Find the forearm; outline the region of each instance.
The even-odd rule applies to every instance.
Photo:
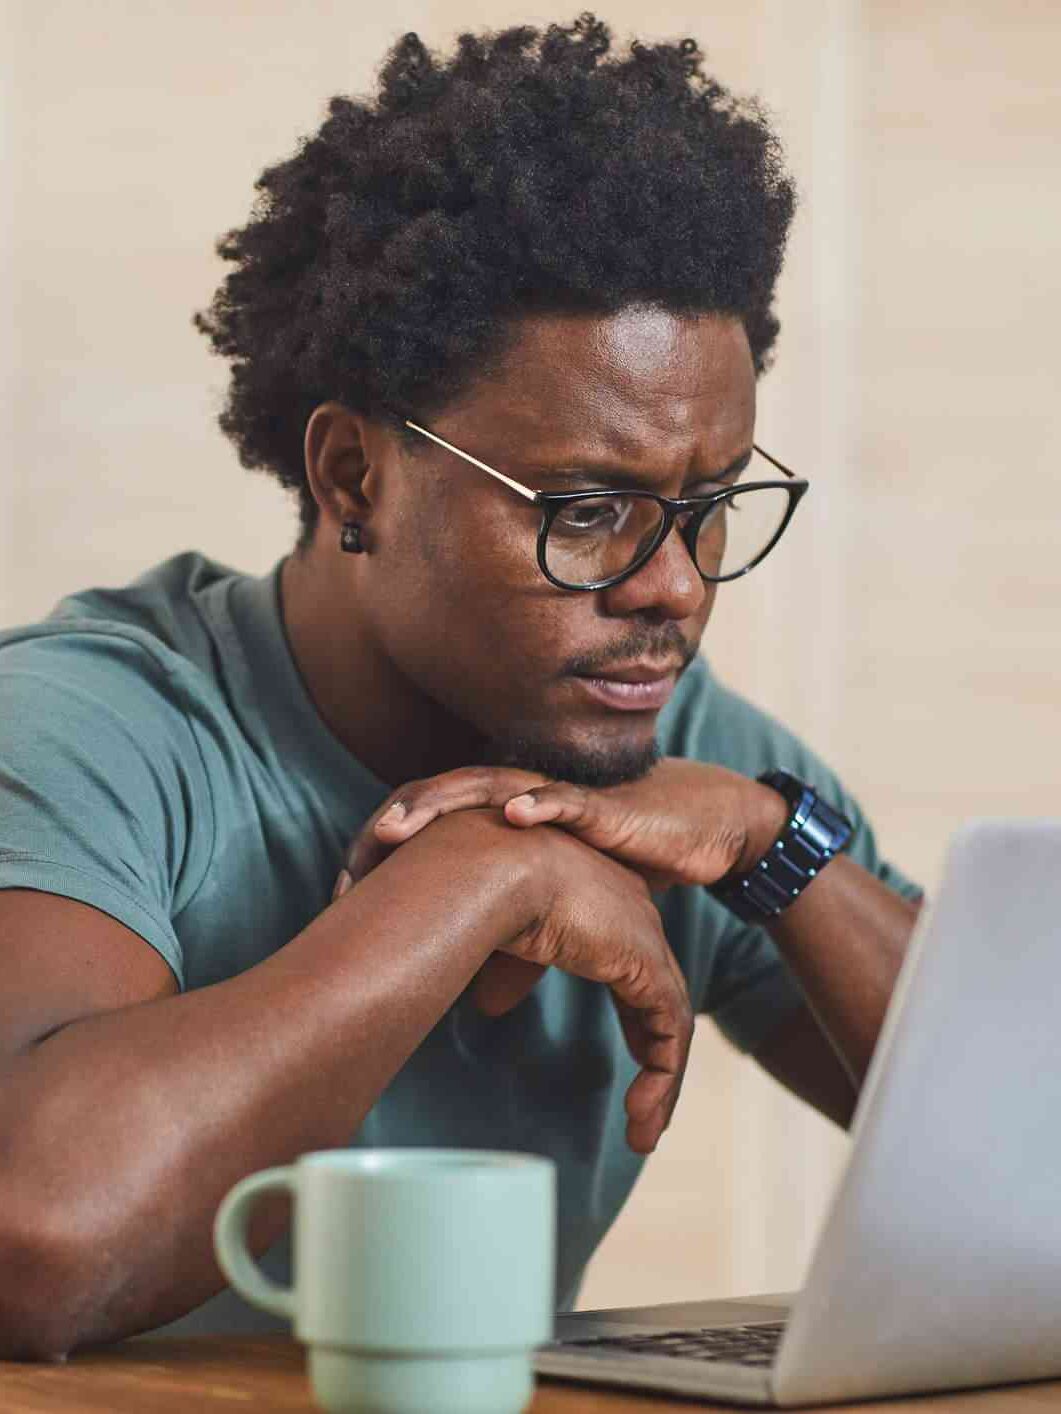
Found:
[[[834,858],[768,930],[800,984],[816,1019],[858,1090],[865,1078],[919,907],[903,898],[843,853]],[[785,826],[788,808],[781,796],[770,787],[750,782],[743,787],[744,849],[736,873],[748,871],[772,846]]]
[[[842,854],[834,859],[769,930],[800,984],[819,1023],[857,1087],[861,1087],[876,1045],[883,1020],[918,912],[918,906],[900,896],[848,857]]]
[[[219,1200],[239,1176],[294,1159],[300,1152],[347,1143],[383,1089],[496,947],[526,927],[519,888],[493,874],[487,856],[443,877],[429,850],[409,848],[378,869],[267,961],[234,978],[198,991],[79,1020],[11,1061],[0,1084],[0,1191],[4,1196],[0,1272],[0,1355],[42,1355],[151,1328],[194,1307],[223,1286],[212,1255],[211,1225]],[[285,1213],[274,1204],[253,1235],[259,1251],[280,1235]]]

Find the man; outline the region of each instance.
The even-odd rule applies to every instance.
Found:
[[[409,34],[391,51],[375,102],[335,99],[321,131],[262,177],[253,218],[218,247],[234,267],[198,325],[233,365],[224,425],[245,465],[263,467],[298,492],[302,530],[295,552],[258,580],[190,554],[177,555],[122,590],[88,590],[0,639],[0,1037],[0,1354],[43,1357],[187,1318],[177,1329],[253,1328],[262,1319],[222,1290],[209,1235],[218,1200],[241,1175],[325,1146],[431,1144],[533,1150],[557,1159],[560,1203],[558,1304],[573,1302],[581,1274],[674,1110],[697,1010],[782,1081],[841,1124],[849,1119],[916,912],[917,890],[880,859],[866,819],[829,770],[785,729],[715,681],[697,652],[717,591],[771,552],[807,486],[753,445],[755,389],[778,329],[770,307],[794,200],[764,119],[705,76],[692,40],[610,56],[608,30],[586,15],[572,26],[463,37],[445,62]],[[252,1244],[282,1269],[285,1210],[261,1211]]]

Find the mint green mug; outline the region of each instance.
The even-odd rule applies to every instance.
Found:
[[[543,1157],[505,1152],[426,1148],[322,1151],[303,1155],[295,1164],[254,1173],[235,1185],[220,1204],[214,1226],[214,1245],[221,1270],[244,1299],[293,1321],[296,1336],[308,1346],[308,1371],[314,1395],[323,1409],[341,1414],[521,1414],[533,1396],[532,1349],[552,1337],[556,1231],[555,1164]],[[288,1289],[267,1278],[245,1246],[249,1215],[259,1195],[280,1190],[293,1195],[293,1286]]]

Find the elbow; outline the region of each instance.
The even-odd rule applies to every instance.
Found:
[[[88,1266],[82,1253],[77,1252],[69,1234],[47,1218],[18,1221],[14,1210],[16,1205],[5,1203],[6,1212],[0,1213],[0,1360],[62,1361],[77,1344],[78,1313],[85,1310],[84,1282]]]

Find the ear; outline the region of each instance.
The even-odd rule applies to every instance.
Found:
[[[307,422],[304,441],[304,454],[307,479],[323,520],[332,521],[336,528],[350,519],[365,523],[370,512],[365,483],[371,464],[369,449],[370,436],[368,420],[362,415],[351,411],[338,402],[331,401],[317,406]]]

